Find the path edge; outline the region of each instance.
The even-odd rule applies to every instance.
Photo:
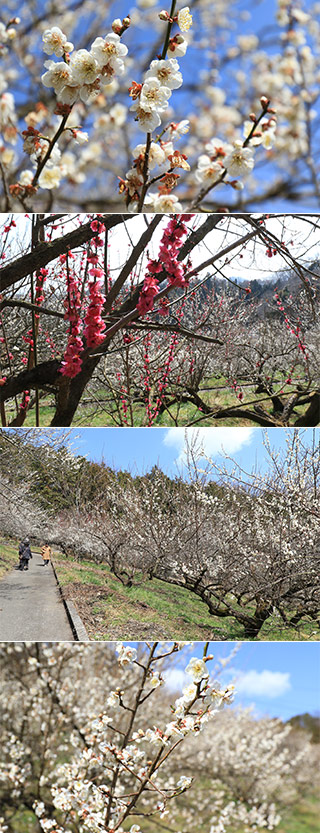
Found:
[[[51,559],[51,563],[53,571],[58,588],[67,616],[73,635],[75,641],[82,642],[89,642],[91,641],[84,624],[73,602],[64,598],[63,590],[60,584],[53,560]]]

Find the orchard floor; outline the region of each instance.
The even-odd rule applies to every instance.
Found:
[[[28,571],[20,571],[14,568],[4,574],[0,583],[0,641],[73,641],[73,636],[59,592],[51,565],[45,566],[40,555],[34,553]],[[2,556],[3,546],[0,542],[0,555]]]
[[[244,639],[243,627],[231,617],[223,619],[210,615],[207,606],[194,594],[182,587],[171,585],[158,579],[147,580],[141,576],[136,576],[132,587],[126,587],[113,575],[105,564],[96,564],[91,561],[74,561],[59,553],[54,556],[55,569],[65,598],[73,602],[85,626],[91,640],[111,641],[120,640],[186,640],[196,641],[205,639],[216,640]],[[261,630],[258,639],[263,641],[276,640],[291,641],[320,640],[320,633],[315,623],[306,619],[298,630],[291,628],[283,628],[276,617],[270,617]]]
[[[125,586],[113,575],[106,564],[97,564],[92,561],[77,561],[59,552],[53,552],[53,558],[57,576],[65,600],[72,601],[84,624],[90,639],[94,641],[143,640],[241,640],[245,637],[242,626],[232,617],[222,619],[210,615],[208,609],[196,595],[182,587],[171,585],[157,579],[147,580],[142,576],[136,576],[132,587]],[[0,640],[69,641],[73,638],[51,567],[43,568],[41,556],[35,555],[31,563],[30,571],[22,573],[12,568],[17,561],[18,542],[0,541]],[[320,632],[315,623],[307,619],[303,620],[299,629],[283,628],[277,617],[269,617],[255,641],[320,641]]]
[[[143,427],[148,424],[144,399],[145,395],[143,389],[139,393],[139,401],[134,400],[124,413],[121,403],[117,405],[108,388],[101,387],[93,390],[89,388],[82,398],[72,423],[74,426],[111,427]],[[252,420],[241,417],[234,418],[231,413],[227,416],[216,419],[212,416],[206,416],[200,412],[195,405],[190,402],[172,403],[169,408],[157,415],[152,423],[154,427],[186,426],[197,425],[201,414],[201,426],[225,426],[234,427],[253,426]],[[212,376],[205,380],[202,387],[198,392],[205,403],[214,409],[231,409],[239,406],[239,402],[224,376],[216,377]],[[269,415],[273,415],[273,408],[271,400],[266,400],[265,394],[256,394],[254,387],[245,385],[243,390],[242,409],[253,400],[260,403]],[[40,427],[50,426],[55,413],[55,402],[53,397],[46,394],[41,400],[40,407]],[[292,388],[285,384],[283,377],[278,378],[278,389],[285,395],[292,394]],[[15,405],[13,399],[6,404],[8,422],[15,417]],[[35,426],[35,412],[34,407],[27,415],[24,426]],[[291,422],[293,426],[297,418],[303,414],[304,406],[296,406]],[[150,404],[150,411],[155,407],[157,398],[155,393],[154,399]]]

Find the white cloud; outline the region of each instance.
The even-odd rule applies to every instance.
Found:
[[[184,670],[180,669],[172,669],[165,672],[164,677],[166,685],[173,691],[176,693],[181,691],[188,681],[190,682],[189,678],[185,674]]]
[[[168,429],[164,437],[164,445],[175,448],[178,454],[179,463],[184,460],[185,437],[186,432],[190,443],[193,436],[197,435],[197,440],[202,446],[206,454],[211,457],[217,456],[225,451],[228,454],[235,454],[252,441],[255,429],[253,428],[218,428],[201,428],[196,431],[191,428],[187,429],[181,428],[172,428]]]
[[[286,672],[276,672],[265,670],[258,672],[255,670],[251,670],[240,674],[236,681],[236,692],[250,697],[253,696],[259,697],[260,696],[271,698],[275,698],[283,695],[291,689],[290,673]]]

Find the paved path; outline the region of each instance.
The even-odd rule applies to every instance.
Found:
[[[33,554],[33,558],[29,562],[29,571],[21,571],[14,569],[0,581],[0,641],[73,641],[73,636],[53,572],[51,565],[44,566],[40,554]]]

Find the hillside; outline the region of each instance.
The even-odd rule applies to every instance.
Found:
[[[185,588],[170,585],[158,579],[147,581],[139,576],[132,587],[124,587],[110,571],[106,565],[99,565],[87,560],[76,561],[69,558],[58,551],[54,551],[53,559],[59,581],[64,597],[74,603],[92,640],[114,641],[119,639],[142,640],[154,639],[165,640],[201,640],[205,639],[218,640],[239,639],[243,638],[243,628],[230,617],[224,620],[211,616],[201,601]],[[314,624],[306,621],[298,632],[293,629],[282,629],[275,617],[269,619],[261,630],[258,639],[263,641],[280,639],[289,641],[304,639],[312,640],[317,638],[314,632]],[[18,541],[7,542],[3,538],[0,542],[0,578],[17,563],[17,553]]]
[[[293,494],[291,507],[291,525],[288,525],[288,503],[272,476],[261,487],[258,501],[254,474],[254,488],[226,479],[218,483],[213,474],[208,479],[190,469],[189,480],[180,477],[170,478],[155,465],[147,474],[135,476],[126,471],[116,471],[103,464],[93,463],[63,447],[58,449],[44,445],[37,447],[19,442],[8,456],[4,441],[1,489],[4,499],[0,508],[0,528],[3,538],[0,566],[3,572],[17,561],[17,539],[28,536],[33,547],[49,542],[54,552],[57,572],[66,597],[74,601],[92,639],[145,638],[168,639],[317,639],[319,635],[318,575],[318,526],[314,514],[313,491]],[[307,466],[317,462],[317,446],[303,450]],[[299,565],[298,580],[290,584],[291,552]],[[309,531],[305,545],[300,533],[306,523]],[[291,465],[290,447],[285,465]],[[288,554],[280,560],[277,553]],[[315,589],[310,597],[310,585]]]

